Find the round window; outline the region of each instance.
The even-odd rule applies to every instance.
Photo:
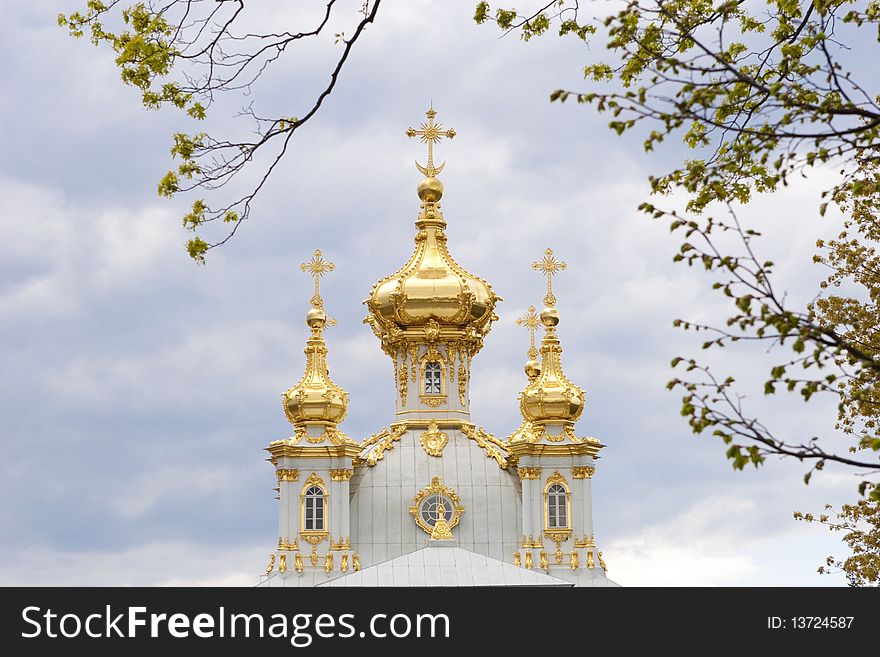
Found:
[[[422,519],[428,526],[433,527],[439,516],[438,510],[441,503],[444,508],[444,517],[447,522],[451,521],[453,517],[454,503],[443,495],[435,494],[431,494],[422,501],[420,508],[420,514]]]

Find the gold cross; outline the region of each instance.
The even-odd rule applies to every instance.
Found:
[[[320,295],[320,278],[325,274],[335,269],[335,264],[323,259],[320,250],[316,250],[311,260],[300,265],[301,271],[310,273],[308,274],[314,278],[314,294],[310,301],[313,307],[318,308],[323,308],[323,301]]]
[[[540,325],[539,319],[534,306],[529,306],[527,314],[516,319],[515,323],[519,326],[525,327],[530,332],[530,347],[528,351],[528,357],[532,360],[536,360],[539,354],[536,348],[535,337],[536,331]]]
[[[543,259],[532,264],[533,269],[541,272],[547,276],[547,293],[544,298],[544,304],[549,307],[555,306],[556,298],[552,290],[552,277],[558,272],[566,269],[566,263],[555,259],[552,249],[549,248],[545,250]]]
[[[428,159],[427,164],[424,168],[416,160],[416,166],[419,171],[427,177],[434,177],[442,171],[445,165],[445,161],[438,167],[434,167],[433,156],[433,145],[441,140],[443,137],[454,138],[456,134],[455,129],[443,130],[440,123],[434,124],[434,118],[437,114],[432,107],[425,113],[429,120],[426,122],[422,122],[418,130],[411,127],[407,129],[406,135],[411,138],[416,136],[420,137],[422,142],[428,144]]]

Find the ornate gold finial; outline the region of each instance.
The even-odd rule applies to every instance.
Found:
[[[530,337],[530,347],[527,353],[529,360],[537,360],[539,353],[536,347],[535,338],[536,331],[540,324],[538,315],[534,306],[530,306],[526,314],[516,319],[515,323],[519,326],[524,327],[529,331]]]
[[[532,264],[532,268],[537,271],[540,271],[547,276],[547,293],[544,298],[544,304],[548,307],[554,307],[556,303],[556,298],[552,290],[552,278],[558,272],[566,269],[567,265],[564,261],[556,260],[553,253],[552,249],[546,248],[543,259]]]
[[[445,514],[446,510],[444,505],[440,503],[436,510],[438,516],[431,533],[430,539],[443,541],[448,540],[452,540],[453,536],[450,528],[445,518]]]
[[[428,156],[427,165],[423,167],[416,160],[416,167],[422,174],[429,178],[433,178],[443,170],[445,163],[444,161],[439,167],[434,167],[433,156],[433,145],[438,142],[444,137],[451,139],[455,137],[456,133],[454,129],[443,130],[442,123],[434,123],[434,118],[437,114],[432,105],[426,113],[428,120],[420,124],[420,129],[408,128],[405,134],[411,138],[417,136],[421,138],[421,143],[427,143],[428,149]]]
[[[314,308],[323,308],[323,301],[320,295],[320,277],[335,269],[335,264],[323,259],[320,249],[315,251],[311,260],[300,265],[301,271],[309,273],[314,279],[314,294],[310,301]]]

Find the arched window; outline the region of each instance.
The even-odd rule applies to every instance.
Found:
[[[313,485],[306,489],[304,496],[304,508],[303,529],[307,532],[320,532],[325,531],[326,524],[325,501],[325,494],[321,487]]]
[[[569,527],[567,504],[567,496],[568,492],[564,486],[560,484],[554,484],[548,487],[546,496],[547,502],[547,529],[565,529]]]
[[[439,362],[428,362],[425,366],[425,376],[424,374],[425,387],[424,394],[433,395],[438,395],[442,394],[442,369]]]

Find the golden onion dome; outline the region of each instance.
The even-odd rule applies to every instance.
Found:
[[[549,421],[576,422],[582,413],[585,405],[585,395],[583,390],[568,379],[564,374],[561,363],[562,347],[554,329],[560,318],[554,308],[546,308],[541,314],[541,321],[545,328],[545,335],[541,344],[541,370],[535,379],[530,382],[521,395],[520,406],[523,417],[528,421],[538,423]]]
[[[428,220],[422,215],[417,223],[416,247],[408,262],[399,271],[376,284],[372,289],[366,303],[372,316],[382,325],[394,324],[401,328],[424,325],[433,320],[442,326],[465,327],[473,323],[480,331],[490,323],[496,302],[499,298],[485,280],[466,271],[456,262],[448,251],[442,216],[434,209],[434,219]]]
[[[367,320],[382,339],[401,330],[436,323],[441,328],[467,329],[479,337],[485,334],[494,318],[494,305],[500,299],[485,280],[468,272],[457,263],[448,251],[445,230],[446,224],[438,204],[445,188],[436,176],[445,165],[434,167],[432,145],[442,137],[454,137],[454,130],[442,130],[440,125],[433,122],[436,112],[432,109],[427,112],[428,120],[419,131],[411,128],[406,132],[410,136],[420,136],[429,146],[427,166],[415,165],[425,176],[418,185],[418,195],[422,202],[416,225],[415,249],[408,261],[400,270],[375,284],[365,302],[370,310]]]
[[[328,321],[319,290],[319,280],[321,275],[333,269],[334,265],[323,260],[320,251],[315,251],[313,259],[300,267],[315,277],[315,292],[311,300],[312,306],[306,315],[306,323],[311,330],[304,352],[306,356],[306,365],[305,372],[299,382],[282,394],[284,412],[290,422],[298,426],[309,424],[336,424],[343,420],[347,412],[348,394],[331,380],[326,358],[328,352],[323,335],[323,330]]]
[[[316,334],[320,329],[313,328],[313,333],[307,342],[305,352],[307,359],[306,370],[301,380],[282,395],[284,410],[289,421],[294,424],[321,423],[340,423],[347,413],[348,394],[330,379],[326,361],[327,349],[322,336]]]

